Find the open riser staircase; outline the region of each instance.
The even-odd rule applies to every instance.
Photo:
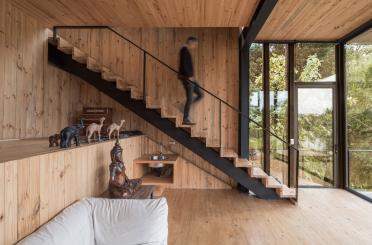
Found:
[[[143,92],[145,86],[151,86],[151,81],[147,81],[147,85],[134,82],[130,82],[93,58],[61,37],[49,38],[49,50],[48,55],[49,61],[60,68],[81,78],[118,102],[177,141],[210,163],[261,198],[267,199],[286,198],[296,198],[296,189],[282,184],[273,177],[268,175],[259,167],[251,161],[244,158],[240,158],[234,150],[223,147],[214,141],[208,139],[209,135],[198,133],[192,128],[195,126],[182,125],[182,112],[171,103],[167,103],[164,99],[164,94],[158,98],[150,96]]]

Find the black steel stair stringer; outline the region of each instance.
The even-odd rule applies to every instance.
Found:
[[[174,122],[162,117],[155,109],[147,109],[145,103],[141,100],[132,99],[129,91],[123,91],[115,87],[117,83],[109,82],[101,78],[101,73],[94,72],[88,69],[85,64],[82,64],[72,59],[72,56],[64,53],[56,48],[56,44],[48,43],[48,58],[49,62],[66,71],[79,77],[119,103],[172,138],[226,174],[245,187],[252,191],[259,197],[263,199],[279,199],[274,189],[266,188],[259,179],[249,177],[247,172],[240,168],[236,168],[231,161],[221,157],[217,152],[210,148],[206,147],[204,143],[196,138],[192,138],[188,132],[175,126]]]

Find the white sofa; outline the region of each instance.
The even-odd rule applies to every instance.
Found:
[[[146,244],[149,245],[166,245],[168,233],[168,206],[165,198],[141,200],[109,199],[99,198],[88,198],[77,202],[67,208],[49,222],[30,235],[19,242],[20,245],[123,245]]]

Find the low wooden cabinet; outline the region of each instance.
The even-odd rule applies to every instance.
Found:
[[[177,167],[179,156],[175,154],[165,154],[166,158],[165,160],[151,160],[150,155],[144,155],[137,159],[133,163],[133,172],[134,178],[142,178],[142,185],[151,185],[155,186],[154,196],[161,196],[165,188],[170,188],[174,187],[176,179],[178,174]],[[158,176],[154,169],[149,166],[152,164],[165,164],[163,165],[172,168],[172,174],[169,176]]]

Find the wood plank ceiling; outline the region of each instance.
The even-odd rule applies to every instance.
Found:
[[[372,0],[279,0],[276,6],[257,37],[258,40],[337,40],[372,18]]]
[[[46,1],[34,0],[12,0],[12,3],[29,13],[41,17],[48,23],[52,25],[105,25],[125,27],[235,27],[248,25],[253,15],[259,0],[62,0],[50,0]]]
[[[12,0],[11,2],[28,13],[41,18],[50,25],[107,25],[127,28],[132,27],[231,27],[248,26],[260,0],[50,0],[46,1],[34,0]],[[333,41],[342,37],[372,18],[372,0],[278,0],[277,5],[257,37],[257,40],[310,40]]]

